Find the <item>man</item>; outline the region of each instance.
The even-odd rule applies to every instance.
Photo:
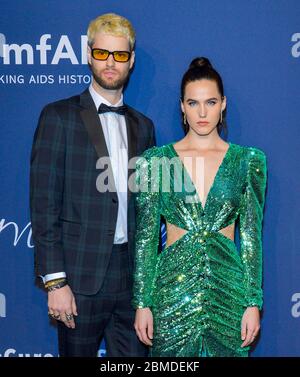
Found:
[[[134,201],[127,184],[129,177],[133,171],[128,164],[129,160],[155,144],[154,128],[152,121],[132,108],[124,105],[122,92],[134,62],[134,50],[135,34],[129,20],[114,14],[105,14],[92,21],[88,29],[88,60],[93,76],[91,86],[80,95],[50,104],[43,109],[34,138],[31,158],[30,197],[33,238],[35,246],[35,262],[37,275],[41,275],[48,291],[48,304],[49,314],[58,321],[59,356],[96,356],[102,337],[106,343],[107,356],[146,356],[147,350],[137,338],[133,326],[135,313],[131,306],[135,219]],[[109,174],[106,180],[102,178],[108,170]],[[111,161],[107,165],[108,155]]]

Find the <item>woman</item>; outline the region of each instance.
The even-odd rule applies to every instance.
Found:
[[[226,98],[223,91],[222,79],[206,58],[198,58],[193,60],[182,80],[181,89],[181,107],[187,135],[178,142],[147,150],[137,164],[137,180],[140,189],[136,198],[137,207],[136,264],[133,302],[136,309],[135,329],[140,340],[151,347],[151,356],[248,356],[248,352],[259,331],[260,313],[262,306],[262,255],[261,232],[266,182],[266,155],[259,149],[225,142],[220,136],[225,119]],[[158,255],[160,222],[161,218],[165,220],[167,228],[167,247]],[[236,222],[239,228],[240,250],[235,246],[234,233]]]

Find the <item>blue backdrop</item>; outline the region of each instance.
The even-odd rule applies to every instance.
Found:
[[[46,295],[34,285],[33,255],[28,204],[29,190],[29,157],[33,135],[41,109],[45,104],[83,91],[90,81],[90,75],[85,56],[85,35],[89,21],[102,13],[115,12],[130,18],[137,32],[136,64],[125,94],[126,102],[152,118],[156,125],[158,146],[183,137],[180,124],[179,97],[180,80],[190,61],[197,56],[207,56],[223,76],[228,103],[229,142],[262,148],[268,157],[268,184],[264,225],[264,283],[265,301],[260,339],[253,356],[300,356],[300,256],[299,252],[300,234],[297,228],[300,209],[299,195],[300,105],[299,91],[300,73],[300,0],[185,0],[126,0],[107,1],[51,0],[45,1],[23,0],[2,0],[0,18],[0,141],[0,182],[1,186],[0,207],[0,352],[1,356],[57,356],[56,329],[48,323]]]

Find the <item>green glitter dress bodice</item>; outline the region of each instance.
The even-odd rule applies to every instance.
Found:
[[[253,306],[262,307],[262,245],[261,236],[266,183],[266,158],[264,152],[254,147],[246,147],[231,143],[217,172],[203,208],[195,187],[172,143],[159,147],[154,147],[146,151],[137,163],[136,176],[140,189],[136,195],[137,217],[136,248],[133,299],[134,308],[151,308],[154,320],[154,334],[151,356],[200,356],[204,353],[209,356],[248,356],[249,347],[241,348],[241,320],[246,307]],[[158,252],[161,218],[167,222],[185,230],[185,234],[171,245]],[[218,231],[236,222],[239,232],[240,247]],[[182,189],[178,189],[182,181]]]

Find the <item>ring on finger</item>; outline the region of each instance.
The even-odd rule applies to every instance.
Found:
[[[66,318],[66,319],[68,322],[73,320],[73,314],[69,314],[67,313],[65,314]]]

